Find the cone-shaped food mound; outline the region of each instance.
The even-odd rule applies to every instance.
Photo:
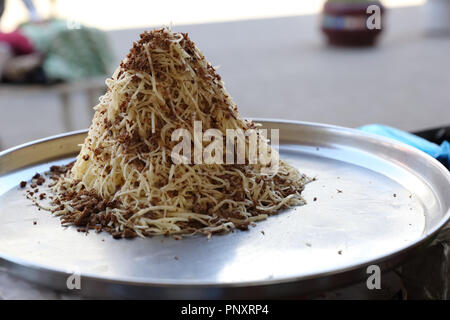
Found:
[[[216,129],[225,135],[228,129],[254,130],[256,125],[241,118],[234,103],[226,91],[220,77],[185,33],[174,33],[167,29],[161,29],[142,34],[120,66],[107,82],[108,90],[95,108],[96,112],[89,132],[75,163],[57,177],[52,189],[54,193],[53,212],[62,216],[63,224],[71,224],[81,227],[107,230],[117,237],[148,236],[158,234],[188,234],[200,232],[207,234],[230,230],[234,228],[246,229],[250,223],[263,219],[281,209],[305,203],[300,194],[309,179],[281,160],[277,171],[271,174],[262,171],[263,165],[249,162],[249,143],[246,139],[245,164],[218,164],[194,163],[194,150],[190,163],[175,163],[171,156],[172,149],[182,140],[172,141],[172,134],[177,129],[185,129],[194,137],[194,121],[200,122],[203,133],[210,129]],[[202,141],[203,149],[210,143]]]

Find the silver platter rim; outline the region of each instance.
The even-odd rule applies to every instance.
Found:
[[[386,271],[396,266],[415,251],[425,247],[432,241],[442,227],[450,221],[450,208],[437,224],[410,245],[394,253],[372,261],[355,264],[342,269],[310,275],[271,280],[271,279],[256,281],[244,281],[237,283],[213,283],[179,282],[149,283],[144,280],[132,279],[116,279],[105,276],[100,277],[82,273],[83,281],[91,285],[86,286],[93,291],[83,293],[92,296],[115,297],[117,293],[111,295],[111,287],[122,290],[132,287],[138,290],[136,295],[132,292],[124,294],[125,297],[140,297],[143,289],[150,287],[164,289],[163,293],[173,297],[173,289],[178,290],[182,299],[187,292],[195,294],[190,298],[207,298],[207,295],[197,293],[202,289],[215,289],[234,298],[246,297],[233,291],[232,288],[250,288],[256,296],[267,297],[272,297],[271,293],[267,296],[265,290],[276,288],[276,291],[283,292],[291,291],[298,287],[298,283],[305,283],[307,288],[309,282],[315,285],[321,282],[318,287],[327,288],[333,288],[353,281],[357,281],[366,276],[365,267],[374,264],[381,265]],[[450,184],[450,172],[440,163],[435,159],[421,151],[395,140],[360,131],[355,129],[332,125],[309,122],[274,119],[254,118],[253,120],[264,125],[283,126],[288,125],[312,127],[338,131],[350,136],[356,136],[380,143],[388,144],[394,147],[400,147],[412,154],[425,160],[439,170]],[[47,282],[40,277],[45,274],[44,278],[56,281],[67,278],[69,274],[64,270],[32,263],[6,255],[0,252],[0,265],[5,267],[14,274],[31,281],[43,284]],[[54,140],[86,134],[88,130],[84,129],[56,135],[36,140],[16,146],[0,152],[0,159],[14,152]],[[65,290],[65,288],[58,285],[56,289]],[[41,162],[34,162],[30,161],[29,165]],[[149,297],[157,297],[150,293]],[[258,288],[264,290],[258,293]],[[7,172],[0,172],[0,176]]]

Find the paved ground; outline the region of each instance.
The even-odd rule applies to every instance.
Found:
[[[421,31],[421,9],[417,7],[392,9],[388,12],[386,31],[378,47],[370,49],[339,49],[326,47],[318,28],[318,16],[305,16],[178,27],[174,30],[188,31],[193,39],[214,65],[220,65],[219,71],[223,77],[228,89],[240,108],[241,113],[248,117],[269,117],[321,122],[347,126],[356,126],[375,122],[388,124],[409,130],[450,124],[450,58],[450,38],[426,38]],[[63,132],[59,100],[53,95],[36,95],[28,96],[6,95],[0,96],[0,137],[2,149],[31,140]],[[127,52],[133,40],[137,38],[141,30],[122,30],[109,33],[118,62]],[[84,128],[89,125],[91,115],[87,114],[85,101],[82,96],[75,96],[72,111],[76,128]]]

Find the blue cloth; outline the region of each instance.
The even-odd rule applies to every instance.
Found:
[[[394,139],[401,142],[405,143],[418,149],[426,153],[442,162],[447,166],[450,162],[450,144],[448,141],[444,141],[440,146],[427,140],[413,134],[393,128],[388,126],[376,124],[370,124],[358,128],[363,131],[380,135],[386,137]]]

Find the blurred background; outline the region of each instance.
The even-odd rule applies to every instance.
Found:
[[[172,26],[173,30],[186,32],[218,70],[242,114],[247,118],[265,117],[320,122],[352,127],[373,123],[380,123],[411,131],[450,125],[450,0],[387,0],[381,1],[349,0],[208,1],[204,0],[141,1],[73,0],[0,0],[0,104],[0,150],[22,143],[55,134],[88,127],[92,117],[92,108],[104,90],[104,82],[128,51],[141,32],[162,25]],[[381,10],[366,12],[369,5],[375,5]],[[367,29],[366,21],[370,15],[373,29]],[[381,18],[381,29],[376,28],[378,12]]]

